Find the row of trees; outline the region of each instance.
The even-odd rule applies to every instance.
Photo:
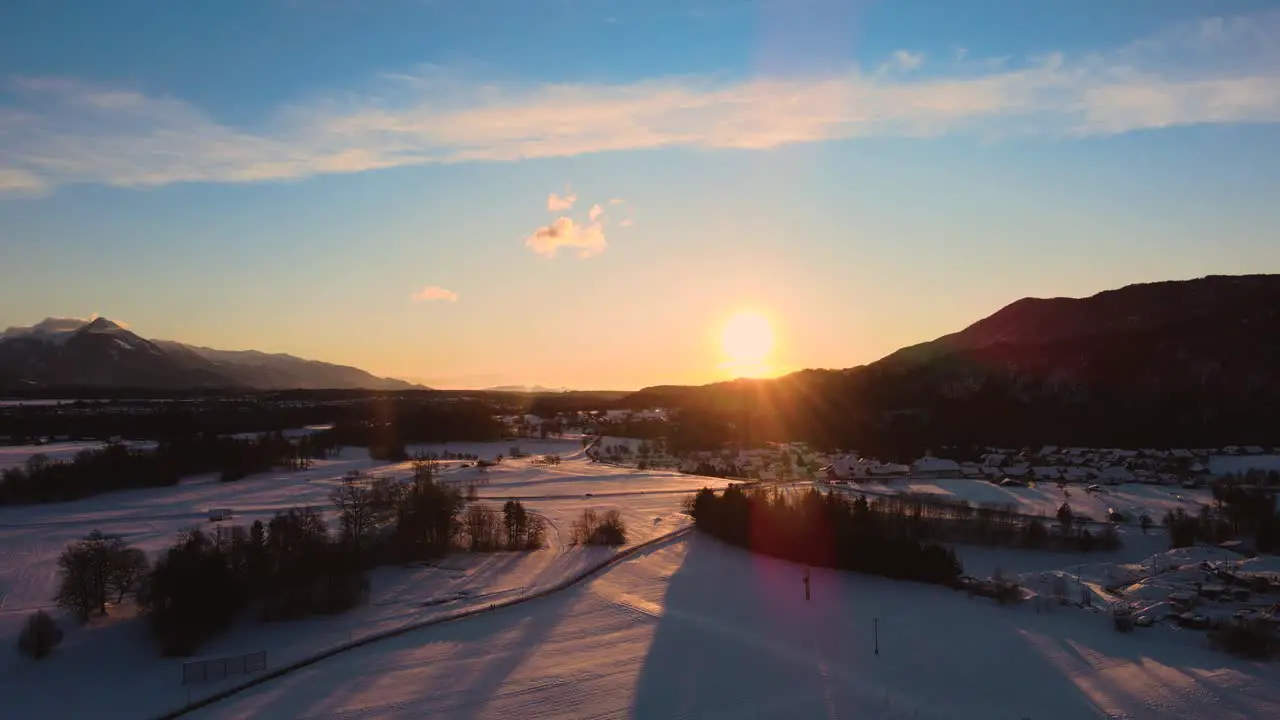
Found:
[[[732,486],[719,495],[709,489],[703,489],[692,499],[689,509],[697,528],[730,543],[764,554],[808,565],[866,572],[897,578],[955,586],[963,570],[953,551],[942,545],[894,533],[890,527],[874,518],[867,503],[855,503],[836,493],[821,494],[814,488],[800,494],[759,488],[744,492],[740,486]]]
[[[210,435],[199,435],[159,443],[154,449],[134,448],[122,443],[110,442],[101,448],[81,450],[70,461],[52,460],[42,454],[35,454],[22,466],[6,468],[0,476],[0,504],[67,501],[120,489],[170,486],[177,483],[185,474],[217,472],[221,481],[232,481],[277,467],[304,469],[310,466],[312,457],[324,457],[326,451],[305,437],[295,441],[287,439],[280,433],[266,433],[253,438],[239,438]]]
[[[250,526],[219,526],[212,534],[199,529],[185,530],[148,571],[146,555],[119,537],[96,532],[68,546],[59,559],[60,585],[57,602],[85,621],[133,590],[165,655],[187,655],[228,626],[235,617],[251,606],[258,606],[263,619],[273,620],[344,611],[359,604],[369,589],[364,572],[378,564],[430,560],[459,547],[477,550],[532,550],[544,545],[544,521],[516,501],[508,501],[500,513],[490,506],[475,504],[468,508],[457,491],[436,485],[427,462],[412,484],[349,473],[329,496],[339,520],[334,533],[316,509],[296,508]]]
[[[1252,537],[1257,551],[1272,552],[1280,549],[1280,514],[1276,507],[1276,492],[1273,488],[1218,481],[1213,487],[1216,508],[1203,504],[1197,513],[1191,514],[1180,508],[1167,513],[1162,521],[1169,533],[1172,548],[1187,547],[1199,542],[1214,544],[1241,537]]]
[[[473,551],[513,550],[532,550],[542,547],[545,541],[546,526],[542,517],[529,513],[521,502],[508,499],[500,512],[490,505],[475,503],[468,506],[463,516],[462,521],[469,549]]]
[[[182,475],[166,457],[155,451],[133,449],[121,444],[109,444],[102,449],[80,451],[71,461],[51,460],[42,454],[32,455],[24,465],[6,468],[0,475],[0,505],[67,501],[117,489],[175,485]]]

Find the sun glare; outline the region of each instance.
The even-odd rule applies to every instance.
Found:
[[[725,361],[724,368],[736,376],[745,377],[753,377],[767,375],[769,371],[767,362],[773,347],[774,340],[772,328],[768,320],[762,315],[752,312],[740,312],[729,319],[722,330],[721,343]]]

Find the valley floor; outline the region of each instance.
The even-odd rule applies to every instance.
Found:
[[[1280,716],[1280,670],[1210,651],[1203,633],[1158,626],[1119,636],[1106,614],[1063,607],[1038,614],[1033,602],[1010,608],[941,588],[825,570],[812,571],[813,600],[804,601],[800,567],[725,546],[695,533],[659,543],[568,589],[537,600],[375,642],[265,683],[197,712],[199,717],[346,718],[363,717],[912,718],[1247,718]],[[0,717],[143,718],[169,712],[243,680],[182,687],[181,660],[162,658],[127,603],[85,627],[54,610],[68,636],[51,657],[34,664],[13,650],[22,620],[35,608],[51,608],[58,554],[65,544],[95,528],[117,533],[154,554],[167,546],[184,526],[208,527],[207,508],[229,506],[244,525],[294,506],[328,507],[327,495],[349,470],[406,478],[410,465],[373,462],[361,451],[351,449],[306,471],[262,474],[231,484],[196,476],[175,487],[118,492],[63,504],[0,509]],[[430,566],[378,568],[368,603],[342,615],[273,624],[247,618],[201,650],[204,658],[266,650],[271,669],[376,633],[537,593],[613,557],[615,549],[574,547],[568,542],[572,519],[586,507],[621,510],[632,546],[689,526],[681,504],[696,488],[725,482],[661,471],[641,471],[588,462],[578,441],[523,441],[526,452],[561,454],[559,467],[512,459],[486,471],[445,462],[442,482],[478,483],[479,496],[497,504],[514,495],[551,522],[547,548],[533,553],[455,554]],[[1121,528],[1126,547],[1110,554],[1079,555],[961,546],[957,550],[970,574],[1024,574],[1030,588],[1042,573],[1068,571],[1085,587],[1122,572],[1143,574],[1136,564],[1168,546],[1163,532]],[[423,447],[492,456],[509,451],[507,443]],[[939,483],[953,494],[992,492],[955,483]],[[1169,500],[1122,489],[1138,503],[1164,504]],[[877,627],[881,653],[873,653]]]

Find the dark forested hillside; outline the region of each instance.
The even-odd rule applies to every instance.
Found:
[[[695,388],[656,387],[640,391],[625,401],[633,407],[661,405],[686,408],[697,414],[700,433],[728,435],[747,442],[782,438],[807,439],[821,444],[909,453],[940,445],[1061,443],[1128,446],[1160,446],[1244,443],[1280,444],[1280,276],[1244,276],[1137,285],[1083,299],[1021,300],[960,332],[904,349],[870,365],[839,371],[805,371],[770,381],[738,381]]]

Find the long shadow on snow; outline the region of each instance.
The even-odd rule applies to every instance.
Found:
[[[1027,633],[1048,630],[1055,619],[1008,608],[942,588],[846,572],[815,569],[811,572],[812,600],[804,600],[803,569],[793,564],[746,552],[696,532],[688,538],[685,560],[670,580],[657,629],[639,677],[633,718],[793,717],[964,718],[1089,718],[1106,714]],[[877,617],[880,654],[874,654]],[[1090,638],[1112,631],[1091,629]],[[1142,711],[1149,710],[1140,704],[1125,709]]]

